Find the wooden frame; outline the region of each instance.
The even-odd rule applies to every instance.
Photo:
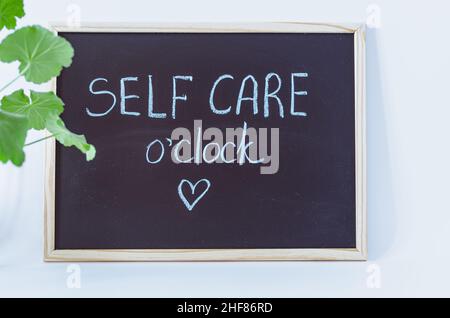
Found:
[[[272,23],[254,24],[159,24],[142,26],[138,25],[129,26],[99,25],[84,26],[79,28],[54,26],[55,32],[169,32],[182,33],[187,32],[212,33],[354,33],[355,87],[355,130],[356,208],[356,248],[295,249],[145,249],[123,250],[119,249],[103,250],[55,250],[55,153],[56,147],[54,138],[48,139],[46,143],[44,206],[45,215],[44,256],[44,261],[198,261],[230,261],[283,260],[367,260],[366,176],[366,145],[365,110],[365,30],[364,25],[343,25],[312,23]],[[56,78],[52,87],[56,92]]]

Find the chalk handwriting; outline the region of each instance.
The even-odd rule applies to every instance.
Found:
[[[188,211],[192,211],[192,210],[196,205],[205,195],[208,191],[211,185],[211,182],[207,179],[202,179],[198,181],[194,184],[190,181],[186,179],[182,179],[179,184],[178,187],[178,194],[180,198],[188,210]],[[191,195],[195,195],[195,191],[197,186],[204,183],[206,187],[201,193],[197,195],[193,202],[189,202],[184,193],[184,184],[186,184],[190,187],[191,193]]]
[[[146,161],[150,164],[157,164],[161,162],[166,152],[166,148],[171,148],[171,158],[173,163],[178,164],[194,164],[198,165],[203,163],[208,164],[218,163],[227,164],[237,164],[241,166],[245,164],[261,165],[260,170],[261,174],[274,174],[278,172],[279,168],[279,128],[270,128],[270,153],[268,152],[269,146],[269,138],[266,127],[257,129],[248,126],[245,121],[242,127],[234,128],[227,128],[224,136],[221,129],[212,127],[208,128],[203,131],[202,120],[195,120],[194,125],[193,134],[186,128],[180,127],[173,130],[170,138],[165,138],[166,142],[163,142],[164,139],[155,139],[147,145],[146,152]]]
[[[258,97],[259,87],[257,78],[250,74],[241,79],[239,91],[234,93],[235,99],[228,100],[222,105],[216,104],[215,95],[218,90],[224,91],[223,82],[239,80],[230,74],[219,74],[210,87],[209,93],[205,98],[205,103],[213,114],[220,116],[238,116],[242,113],[249,113],[255,116],[259,116],[261,106],[264,119],[273,116],[285,119],[285,106],[290,108],[286,113],[293,117],[306,117],[307,113],[301,110],[301,103],[298,98],[308,96],[308,90],[302,89],[309,74],[304,72],[295,72],[290,74],[290,85],[284,87],[281,76],[273,71],[265,76],[263,83],[264,87],[262,99]],[[149,119],[167,119],[170,112],[170,119],[176,119],[178,107],[181,101],[184,107],[191,107],[188,96],[193,87],[185,82],[194,82],[194,75],[172,75],[172,95],[170,101],[161,101],[161,105],[156,105],[154,99],[156,85],[153,77],[150,73],[146,77],[147,96],[140,96],[132,93],[136,90],[136,86],[141,84],[142,79],[136,76],[129,76],[120,78],[119,83],[120,88],[118,93],[114,91],[112,83],[106,78],[98,77],[91,80],[88,86],[88,92],[94,96],[108,95],[112,97],[112,103],[104,105],[93,104],[97,99],[92,98],[85,110],[88,115],[95,118],[107,116],[112,112],[116,105],[120,105],[119,113],[124,116],[140,116],[146,113]],[[162,111],[162,105],[172,105],[171,109],[166,112]],[[284,96],[289,96],[289,101],[283,101],[281,97],[281,91],[285,92]],[[127,102],[131,100],[136,100],[131,104]],[[147,101],[145,106],[141,100]],[[154,110],[159,106],[159,111]],[[231,97],[234,94],[226,94]],[[272,106],[273,110],[269,111]]]

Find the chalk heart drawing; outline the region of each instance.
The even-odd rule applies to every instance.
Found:
[[[210,181],[207,179],[202,179],[198,181],[194,184],[188,180],[186,179],[182,179],[178,186],[178,193],[180,198],[185,205],[188,210],[191,212],[196,205],[203,197],[208,191],[211,185]],[[186,184],[190,187],[191,193],[193,195],[195,195],[195,190],[198,185],[203,183],[206,184],[206,187],[201,194],[200,192],[192,203],[189,202],[183,192],[183,185]]]

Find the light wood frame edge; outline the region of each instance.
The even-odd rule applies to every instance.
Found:
[[[235,33],[256,32],[327,33],[354,33],[355,93],[355,151],[356,203],[356,248],[294,249],[133,249],[93,250],[55,250],[55,185],[56,143],[54,138],[46,139],[45,150],[44,223],[44,260],[48,262],[73,261],[82,262],[127,261],[277,261],[299,260],[320,261],[362,261],[367,260],[367,247],[366,158],[365,75],[365,25],[342,25],[323,23],[251,23],[247,24],[165,24],[120,26],[108,25],[90,25],[77,28],[52,25],[55,33],[63,32],[187,32]],[[53,89],[56,93],[56,77],[53,81]]]

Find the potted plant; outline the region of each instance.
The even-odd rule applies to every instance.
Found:
[[[6,63],[19,62],[18,76],[0,87],[0,162],[5,163],[10,161],[17,166],[21,166],[25,159],[24,147],[54,136],[57,141],[67,147],[74,146],[86,155],[86,160],[92,160],[95,156],[95,147],[87,142],[85,137],[74,133],[68,130],[60,116],[64,109],[64,103],[55,93],[50,91],[46,92],[22,89],[17,90],[8,95],[4,95],[5,90],[20,78],[24,78],[28,83],[43,84],[58,76],[63,68],[71,66],[74,51],[70,43],[63,38],[56,35],[42,26],[36,25],[16,29],[17,20],[25,16],[23,0],[0,0],[0,31],[4,29],[13,30],[0,44],[0,62]],[[27,134],[30,129],[41,130],[48,130],[50,136],[25,144]]]

